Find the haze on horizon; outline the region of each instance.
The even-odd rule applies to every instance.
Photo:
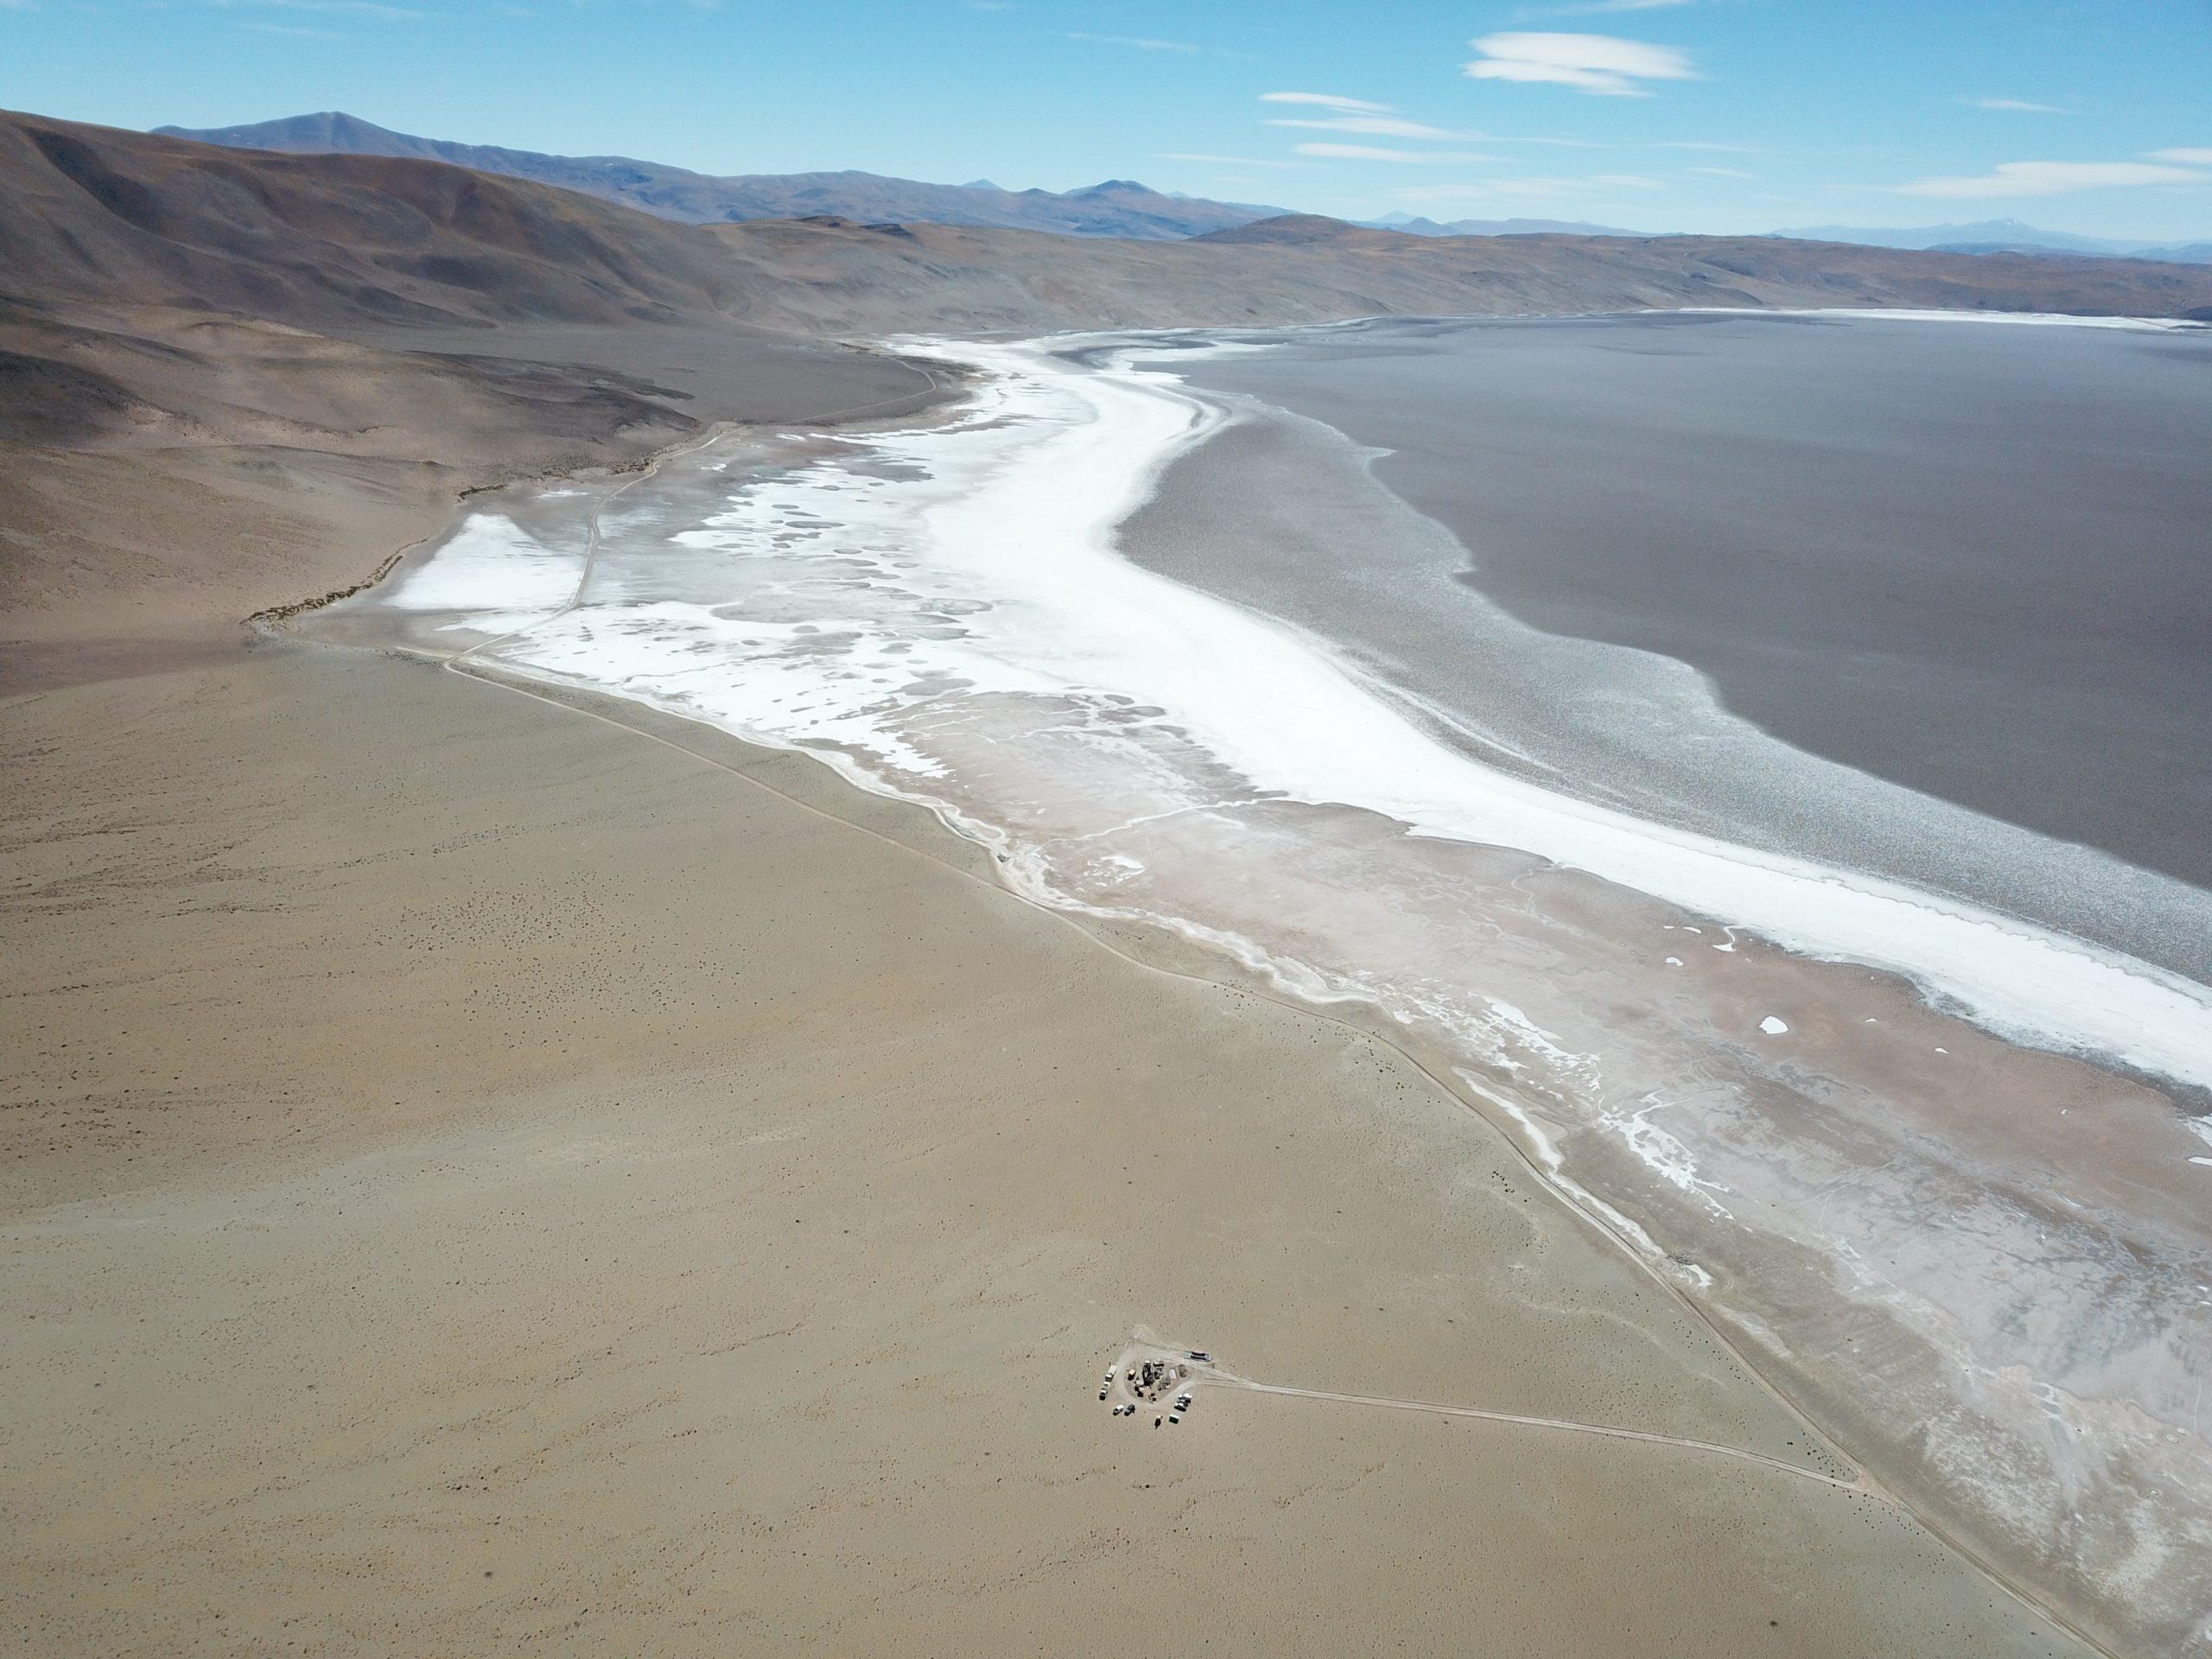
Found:
[[[222,126],[312,110],[343,109],[401,131],[570,155],[621,154],[721,174],[853,168],[925,180],[1059,189],[1125,176],[1165,189],[1346,217],[1560,218],[1655,231],[1741,233],[1808,225],[1911,226],[2016,217],[2071,233],[2176,243],[2212,238],[2212,10],[2184,0],[1813,6],[1786,0],[1560,0],[1560,3],[1429,5],[1358,18],[1319,0],[1188,5],[1003,0],[854,0],[834,8],[727,0],[0,0],[0,104],[128,128]]]

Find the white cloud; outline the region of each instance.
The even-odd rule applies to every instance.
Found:
[[[1347,112],[1378,114],[1388,112],[1391,106],[1337,95],[1300,92],[1272,92],[1260,95],[1260,102],[1319,106]]]
[[[1431,151],[1414,151],[1372,146],[1323,143],[1306,143],[1294,146],[1297,154],[1320,158],[1368,161],[1396,163],[1418,163],[1485,162],[1493,158],[1464,154]]]
[[[1461,141],[1478,137],[1471,133],[1455,131],[1389,116],[1347,115],[1315,119],[1293,118],[1270,118],[1265,124],[1282,128],[1329,130],[1376,137]]]
[[[1754,177],[1753,174],[1740,169],[1713,167],[1697,167],[1687,169],[1691,173],[1702,175],[1735,180],[1749,180]]]
[[[1650,91],[1639,81],[1696,79],[1696,73],[1687,54],[1676,48],[1604,35],[1539,32],[1508,32],[1483,36],[1471,43],[1481,56],[1465,65],[1464,73],[1473,79],[1564,85],[1596,96],[1647,96]]]
[[[2008,98],[1984,97],[1965,100],[1973,107],[1991,111],[2066,115],[2074,112],[2061,106],[2043,103]]]
[[[1985,175],[1925,177],[1896,188],[1898,194],[1939,198],[1993,198],[2052,195],[2089,188],[2212,182],[2212,175],[2151,162],[2079,162],[2031,161],[2002,163]]]
[[[2212,148],[2169,148],[2149,152],[2150,158],[2154,161],[2197,166],[2212,167]]]
[[[1196,54],[1203,49],[1192,44],[1152,37],[1101,35],[1071,31],[1067,38],[1081,42],[1122,47],[1147,52],[1184,54]]]
[[[1158,154],[1156,159],[1180,162],[1235,165],[1270,168],[1292,168],[1297,164],[1283,161],[1204,153],[1168,152]]]

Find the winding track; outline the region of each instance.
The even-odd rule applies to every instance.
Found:
[[[1903,1511],[1903,1505],[1861,1481],[1832,1476],[1777,1457],[1723,1444],[1653,1432],[1397,1398],[1371,1396],[1262,1382],[1218,1372],[1217,1384],[1262,1394],[1465,1418],[1677,1447],[1746,1462],[1847,1492]]]
[[[1109,1392],[1122,1402],[1135,1398],[1133,1380],[1141,1363],[1153,1359],[1187,1370],[1189,1374],[1161,1387],[1163,1395],[1176,1389],[1225,1388],[1275,1396],[1414,1412],[1674,1447],[1745,1462],[1840,1491],[1909,1515],[1904,1505],[1863,1478],[1831,1475],[1788,1459],[1734,1446],[1658,1432],[1397,1397],[1378,1396],[1261,1382],[1226,1370],[1215,1361],[1190,1361],[1191,1349],[1162,1342],[1155,1333],[1141,1327],[1116,1360]]]

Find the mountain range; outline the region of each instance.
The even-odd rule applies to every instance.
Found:
[[[1529,315],[1719,307],[1933,307],[2212,318],[2212,268],[2133,259],[1945,254],[1765,238],[1410,234],[1309,215],[1279,215],[1171,238],[1156,227],[1119,238],[992,225],[862,221],[834,213],[690,224],[559,186],[408,156],[276,153],[0,113],[0,607],[10,618],[0,666],[20,679],[88,641],[155,658],[223,637],[251,610],[345,586],[444,520],[456,492],[511,476],[627,462],[721,423],[899,416],[945,391],[945,377],[867,342],[903,334],[1296,323],[1391,315]]]
[[[857,171],[717,176],[625,156],[570,157],[499,147],[466,144],[397,132],[334,111],[220,129],[159,128],[156,134],[233,148],[299,153],[368,156],[437,161],[486,173],[555,185],[682,222],[705,223],[832,215],[867,222],[929,223],[1040,230],[1071,235],[1154,239],[1182,238],[1280,214],[1284,209],[1166,194],[1131,181],[1112,180],[1063,193],[1033,189],[1010,192],[983,180],[963,185],[934,184]]]
[[[1653,234],[1594,223],[1520,217],[1500,219],[1465,219],[1442,222],[1400,212],[1361,222],[1371,227],[1422,236],[1494,236],[1548,234],[1642,238]]]
[[[396,131],[344,112],[327,111],[221,128],[160,127],[156,134],[229,147],[289,153],[370,156],[437,161],[486,173],[559,186],[671,219],[700,224],[829,215],[865,223],[936,224],[1046,231],[1065,235],[1161,241],[1200,235],[1284,214],[1285,208],[1160,192],[1133,181],[1116,179],[1068,191],[1007,190],[986,179],[948,186],[854,170],[719,176],[620,156],[574,157],[430,138]],[[2068,253],[2083,257],[2150,258],[2182,263],[2212,263],[2212,243],[2168,245],[2099,239],[2004,219],[1914,228],[1827,226],[1777,230],[1775,238],[1952,253]],[[1440,221],[1400,212],[1363,222],[1373,227],[1425,237],[1571,235],[1641,238],[1652,234],[1601,224],[1533,218]]]
[[[2182,263],[2212,263],[2212,242],[2168,244],[2101,238],[2042,229],[2008,217],[1994,220],[1907,228],[1828,226],[1783,229],[1771,233],[1779,238],[1924,251],[1982,253],[2000,251],[2071,254],[2082,257],[2145,258]]]

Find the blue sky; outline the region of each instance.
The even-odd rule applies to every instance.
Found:
[[[620,152],[721,173],[855,168],[928,179],[1063,188],[1118,175],[1173,189],[1361,218],[1401,210],[1442,218],[1541,216],[1722,233],[1812,224],[1913,225],[2014,216],[2049,228],[2164,240],[2212,238],[2212,0],[1558,0],[1512,5],[1236,0],[1176,4],[1122,0],[0,0],[0,104],[120,126],[216,125],[333,107],[424,135],[574,154]]]

